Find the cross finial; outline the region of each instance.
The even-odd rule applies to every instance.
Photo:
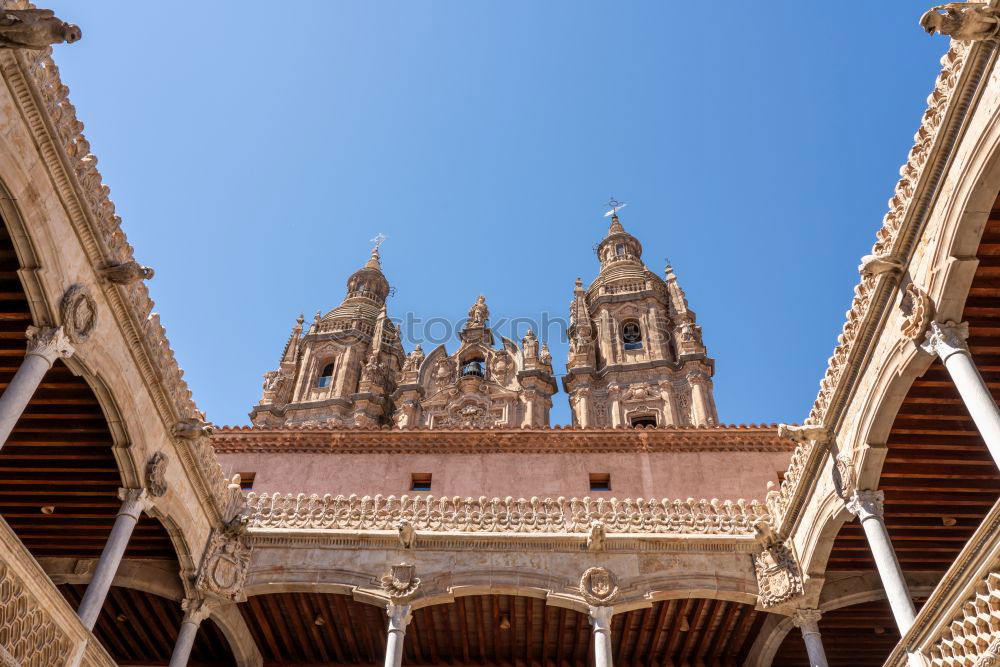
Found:
[[[604,217],[612,216],[617,218],[617,211],[626,206],[627,204],[619,201],[612,197],[609,200],[607,205],[612,209],[608,211],[604,214]]]
[[[370,239],[370,242],[374,243],[373,253],[378,253],[381,246],[387,238],[384,234],[380,232],[372,239]]]

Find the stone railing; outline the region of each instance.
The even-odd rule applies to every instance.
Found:
[[[0,665],[21,665],[27,667],[52,667],[70,664],[80,664],[86,667],[113,667],[115,663],[99,643],[84,627],[75,613],[33,557],[21,543],[5,521],[0,518],[0,551],[3,555],[0,561]]]
[[[249,493],[247,497],[245,517],[248,527],[265,529],[336,530],[396,530],[400,520],[407,520],[414,530],[469,533],[587,533],[594,521],[601,521],[607,534],[752,535],[754,521],[767,517],[766,507],[758,501],[680,500],[577,498],[538,499],[433,497],[429,496],[316,496]]]
[[[996,617],[1000,612],[1000,567],[995,563],[988,575],[976,588],[973,595],[963,604],[961,614],[950,623],[940,639],[929,650],[931,664],[949,667],[963,667],[967,665],[980,664],[988,658],[992,659],[991,665],[1000,663],[1000,630],[997,626]]]

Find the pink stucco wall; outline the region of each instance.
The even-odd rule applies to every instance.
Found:
[[[530,454],[425,454],[235,453],[218,455],[226,473],[255,472],[254,492],[348,495],[410,494],[411,473],[431,473],[433,496],[542,497],[601,495],[610,497],[764,499],[767,481],[778,482],[778,474],[787,468],[790,452],[707,452]],[[611,492],[598,494],[590,492],[589,473],[611,473]]]

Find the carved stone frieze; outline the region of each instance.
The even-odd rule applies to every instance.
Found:
[[[324,496],[251,494],[246,497],[246,508],[242,515],[250,528],[284,528],[330,530],[399,530],[400,522],[406,521],[409,529],[439,532],[575,533],[583,535],[593,533],[595,521],[602,524],[605,535],[620,533],[731,535],[753,535],[753,523],[767,516],[764,506],[756,501],[618,499],[590,498],[502,499],[419,496]]]
[[[245,601],[244,586],[252,550],[244,533],[236,531],[226,532],[214,530],[210,536],[196,581],[196,588],[203,593],[232,601]]]
[[[619,588],[616,576],[608,569],[601,567],[592,567],[585,571],[581,577],[579,587],[582,596],[589,605],[596,606],[607,606],[613,603],[619,594]]]
[[[406,564],[391,565],[390,572],[382,576],[379,581],[380,586],[388,595],[392,603],[400,604],[411,600],[418,590],[421,580],[415,576],[415,566]]]
[[[146,487],[150,495],[156,497],[160,497],[166,494],[168,485],[166,476],[168,461],[168,456],[160,451],[156,451],[149,459],[146,466]]]
[[[95,328],[97,316],[97,304],[87,287],[75,283],[67,289],[60,302],[60,314],[62,326],[71,342],[78,343],[86,340]]]

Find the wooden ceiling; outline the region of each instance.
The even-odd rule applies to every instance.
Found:
[[[941,361],[935,361],[926,373],[915,381],[896,416],[887,444],[888,452],[878,487],[886,493],[885,522],[903,570],[945,571],[952,562],[1000,494],[1000,471],[979,434]],[[962,316],[970,325],[969,347],[975,362],[996,399],[1000,397],[1000,199],[991,213],[978,250],[979,265]],[[857,520],[844,525],[836,538],[828,569],[875,569],[864,535]]]
[[[842,608],[825,613],[819,624],[825,651],[830,667],[880,667],[900,639],[891,615],[888,603],[884,600],[880,600]],[[772,663],[772,667],[799,667],[809,664],[801,631],[794,627],[784,639]]]
[[[112,450],[112,437],[99,403],[87,383],[58,361],[49,371],[5,445],[0,450],[0,513],[35,557],[56,556],[97,559],[111,528],[120,505],[116,493],[122,482]],[[0,392],[4,391],[25,356],[25,330],[32,322],[27,300],[17,274],[19,264],[7,230],[0,224]],[[176,558],[168,534],[159,522],[144,516],[137,526],[125,557],[169,559]],[[42,507],[53,509],[51,514],[43,513]]]
[[[416,609],[404,642],[404,663],[422,665],[587,665],[593,653],[592,631],[585,614],[544,604],[542,599],[502,595],[458,597],[455,602]],[[268,665],[339,664],[377,664],[383,661],[387,620],[381,608],[357,602],[345,595],[305,593],[284,593],[250,597],[240,608]],[[701,662],[716,665],[741,665],[765,616],[748,605],[716,600],[690,599],[654,603],[652,607],[614,616],[612,626],[612,642],[615,664],[676,664]]]
[[[112,586],[94,630],[94,634],[119,665],[147,666],[168,664],[179,629],[183,614],[180,604],[172,600],[140,591]],[[200,625],[188,666],[193,667],[228,667],[236,664],[224,635],[210,618]],[[60,591],[73,607],[78,607],[87,586],[63,584],[59,586]]]

